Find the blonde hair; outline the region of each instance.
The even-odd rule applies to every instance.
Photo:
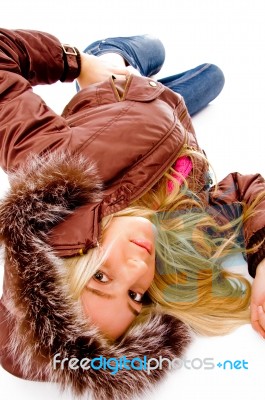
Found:
[[[252,210],[246,212],[243,216],[220,227],[213,217],[205,211],[203,205],[195,194],[190,195],[188,185],[186,181],[181,186],[173,176],[173,171],[171,168],[156,185],[130,207],[112,215],[105,217],[102,222],[102,235],[113,218],[121,216],[141,216],[147,218],[157,227],[156,246],[156,270],[155,277],[148,291],[149,303],[143,306],[143,316],[155,308],[161,309],[167,313],[173,315],[189,325],[195,332],[206,335],[218,335],[225,334],[244,323],[249,323],[249,303],[251,286],[247,279],[238,274],[231,273],[222,268],[222,261],[230,254],[242,252],[242,243],[238,243],[242,228],[242,222],[252,214]],[[100,246],[89,251],[86,255],[65,259],[69,277],[70,289],[74,297],[78,300],[86,283],[100,267],[106,255],[101,252]],[[167,187],[168,180],[173,180],[174,188],[172,192],[168,194]]]

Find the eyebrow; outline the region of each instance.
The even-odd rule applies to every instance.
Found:
[[[99,290],[93,288],[87,287],[86,290],[90,291],[92,293],[97,295],[101,297],[103,297],[107,299],[114,299],[115,297],[115,295],[103,292]],[[137,311],[129,302],[127,304],[130,311],[137,317],[140,313],[141,312]]]

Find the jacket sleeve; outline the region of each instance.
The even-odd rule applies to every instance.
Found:
[[[243,230],[246,249],[251,249],[257,245],[261,244],[256,251],[247,254],[248,268],[251,276],[255,278],[256,269],[260,261],[265,258],[265,183],[264,179],[260,174],[248,175],[242,175],[238,173],[231,173],[218,184],[217,190],[211,189],[210,194],[210,205],[218,207],[219,206],[230,208],[230,218],[231,216],[231,209],[238,210],[237,205],[242,204],[245,216],[249,209],[250,210],[249,206],[253,207],[253,213],[251,213],[250,217],[243,220],[244,222]]]
[[[66,81],[74,80],[79,74],[80,62],[79,53],[74,55],[64,51],[61,43],[53,35],[37,31],[14,30],[0,29],[0,153],[0,166],[7,171],[12,170],[22,164],[31,151],[38,154],[60,148],[65,149],[69,140],[71,131],[64,119],[51,110],[37,94],[33,93],[32,86],[40,84],[51,84],[59,80]]]

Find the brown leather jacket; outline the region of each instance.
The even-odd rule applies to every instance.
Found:
[[[55,37],[43,32],[17,30],[13,31],[2,29],[0,39],[1,96],[0,103],[0,165],[7,173],[24,163],[29,154],[43,154],[54,151],[76,153],[81,153],[88,159],[96,162],[98,173],[104,185],[104,195],[100,207],[100,217],[125,207],[152,187],[175,160],[182,146],[189,146],[200,151],[189,114],[181,97],[152,79],[131,75],[122,94],[118,91],[113,79],[89,87],[76,94],[67,106],[61,116],[53,112],[37,95],[32,92],[31,85],[54,83],[64,77],[64,81],[70,81],[78,76],[78,65],[73,56],[64,59],[61,43]],[[245,176],[233,172],[220,183],[218,192],[207,197],[210,204],[229,204],[240,201],[250,204],[260,191],[265,189],[264,181],[260,174]],[[259,213],[256,218],[251,218],[247,223],[244,230],[247,247],[261,241],[264,236],[265,215]],[[193,168],[196,174],[191,188],[197,193],[201,193],[207,183],[207,166],[198,158]],[[90,240],[85,244],[81,232],[79,238],[64,238],[70,246],[61,251],[62,256],[76,252],[76,242],[82,243],[85,248],[96,242],[96,235],[91,227]],[[265,255],[261,247],[258,257],[251,257],[250,274],[254,275],[257,264]],[[265,206],[264,203],[258,205],[259,210],[264,210]],[[95,226],[95,219],[92,211],[91,218]],[[79,233],[82,230],[79,222]]]
[[[15,169],[24,163],[29,154],[43,154],[47,152],[66,152],[83,154],[85,158],[96,162],[98,174],[104,185],[102,202],[90,213],[91,229],[89,240],[84,244],[84,235],[79,221],[77,225],[80,237],[65,237],[68,248],[62,249],[62,235],[60,231],[60,243],[61,255],[69,255],[76,252],[76,243],[83,243],[84,250],[97,242],[95,230],[95,211],[100,217],[124,208],[151,188],[175,161],[180,150],[184,145],[199,149],[190,118],[182,98],[159,83],[147,78],[130,75],[122,94],[118,90],[112,78],[100,84],[92,85],[78,93],[65,108],[62,116],[55,114],[37,95],[32,92],[31,85],[56,82],[62,76],[64,69],[62,48],[58,40],[46,34],[19,31],[11,32],[2,31],[2,37],[5,54],[1,60],[3,78],[2,83],[4,95],[1,100],[0,164],[8,172]],[[205,184],[206,165],[198,159],[193,168],[198,172],[195,192],[201,191]],[[73,67],[71,71],[73,77]]]
[[[96,164],[96,173],[102,183],[100,200],[85,204],[75,210],[69,218],[54,227],[52,243],[59,256],[74,255],[95,245],[99,232],[99,222],[103,216],[117,211],[127,206],[154,185],[177,158],[182,146],[188,146],[200,151],[191,121],[182,97],[152,79],[130,75],[122,92],[113,78],[98,84],[91,85],[74,96],[61,116],[52,111],[32,90],[32,86],[40,84],[51,84],[59,80],[72,81],[78,76],[78,63],[73,55],[65,55],[58,39],[46,33],[20,30],[14,31],[2,29],[0,35],[0,165],[8,174],[25,163],[30,154],[43,155],[48,153],[76,155],[83,155],[85,159]],[[260,192],[265,190],[265,183],[260,175],[243,176],[238,173],[229,174],[218,186],[218,192],[204,191],[208,184],[206,163],[199,157],[193,162],[194,181],[190,181],[191,189],[207,200],[206,205],[224,208],[225,205],[240,202],[250,204]],[[265,237],[265,201],[257,205],[257,209],[261,212],[249,219],[244,226],[246,247],[259,243]],[[265,245],[258,252],[249,257],[249,271],[254,277],[257,264],[265,257]],[[3,314],[7,312],[3,306],[1,333],[6,331]]]

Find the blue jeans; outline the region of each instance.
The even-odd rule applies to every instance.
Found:
[[[127,64],[132,66],[138,70],[141,75],[149,77],[158,73],[163,65],[165,58],[165,50],[162,42],[158,39],[150,35],[142,35],[138,36],[108,38],[94,42],[87,47],[84,52],[98,56],[107,53],[111,52],[120,54],[125,60]],[[190,115],[193,115],[202,109],[210,102],[218,96],[222,89],[225,81],[223,73],[216,65],[205,63],[187,71],[157,80],[172,90],[182,95],[184,99]]]

